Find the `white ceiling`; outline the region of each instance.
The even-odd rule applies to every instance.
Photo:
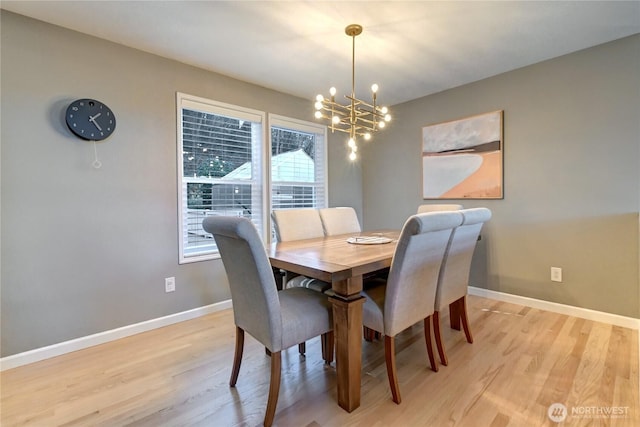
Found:
[[[361,24],[365,30],[356,39],[356,95],[365,99],[371,83],[379,83],[379,101],[383,104],[396,104],[640,32],[640,1],[613,2],[553,1],[549,2],[489,1],[212,1],[3,1],[0,6],[4,9],[280,91],[312,100],[317,93],[327,94],[330,86],[337,86],[339,93],[351,92],[351,38],[345,35],[344,28],[351,23]]]

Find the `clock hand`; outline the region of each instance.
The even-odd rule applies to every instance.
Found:
[[[98,129],[100,131],[102,131],[102,129],[95,119],[101,115],[101,113],[98,113],[98,114],[92,117],[90,115],[89,120],[89,121],[93,123]]]

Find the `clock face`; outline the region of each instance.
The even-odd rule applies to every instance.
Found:
[[[83,139],[97,141],[102,140],[110,136],[115,129],[116,123],[115,117],[112,111],[104,104],[98,101],[91,99],[80,99],[71,103],[66,110],[66,123],[69,129],[77,136]]]

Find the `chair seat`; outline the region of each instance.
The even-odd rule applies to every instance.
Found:
[[[310,337],[319,336],[331,330],[332,330],[332,312],[331,305],[326,296],[321,293],[302,287],[294,287],[278,292],[280,302],[282,317],[282,350],[307,340]],[[306,319],[302,323],[300,319]]]
[[[331,288],[331,284],[317,279],[311,278],[304,276],[297,276],[290,280],[286,284],[286,289],[297,288],[305,288],[313,290],[321,293]]]

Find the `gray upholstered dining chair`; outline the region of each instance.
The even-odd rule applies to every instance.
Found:
[[[325,235],[330,236],[342,234],[353,233],[362,231],[355,209],[351,207],[334,207],[330,208],[323,208],[319,209],[319,213],[322,223]]]
[[[324,230],[318,209],[304,208],[302,209],[287,209],[273,210],[271,215],[276,235],[276,239],[281,242],[300,240],[320,237],[324,237]],[[284,288],[295,287],[306,287],[322,293],[332,287],[330,283],[290,273],[285,271],[284,284]]]
[[[428,356],[432,370],[437,371],[437,365],[433,354],[430,319],[434,311],[434,304],[439,273],[445,251],[453,229],[462,223],[462,215],[458,212],[434,212],[414,215],[407,220],[402,229],[392,261],[388,278],[383,284],[365,289],[361,292],[366,298],[363,307],[363,323],[365,327],[384,334],[386,366],[393,400],[398,405],[401,401],[395,363],[395,336],[421,320],[424,324],[424,332]]]
[[[237,381],[243,353],[245,332],[250,334],[271,352],[271,374],[269,392],[264,422],[264,426],[270,426],[273,421],[278,398],[281,374],[281,351],[306,340],[321,335],[329,351],[323,354],[324,361],[331,363],[333,356],[333,342],[332,309],[325,295],[305,288],[294,288],[277,291],[273,274],[265,247],[254,225],[247,218],[217,216],[211,216],[203,221],[203,229],[212,234],[218,247],[230,286],[236,332],[236,342],[234,360],[229,386],[235,387]]]
[[[435,212],[440,211],[452,211],[459,210],[463,209],[463,206],[459,204],[423,204],[418,207],[417,213]]]
[[[450,314],[450,320],[452,328],[459,330],[461,322],[468,343],[474,342],[469,326],[466,304],[466,299],[472,258],[483,224],[490,219],[492,215],[490,210],[486,208],[473,208],[458,211],[463,215],[463,223],[453,231],[441,268],[436,294],[433,319],[435,339],[441,363],[446,366],[448,363],[441,335],[440,317],[439,313],[448,306]]]
[[[299,209],[281,209],[273,210],[271,215],[277,240],[281,242],[300,240],[320,237],[324,237],[324,231],[319,213],[317,209],[309,208],[301,208]],[[322,293],[331,289],[331,283],[285,271],[283,271],[283,287],[287,288],[304,287]],[[306,349],[305,342],[299,342],[299,354],[306,354]],[[323,352],[326,350],[323,343]]]
[[[321,218],[317,209],[311,208],[302,208],[300,209],[277,209],[272,211],[271,215],[273,222],[277,240],[282,242],[314,238],[324,236],[324,231]]]

